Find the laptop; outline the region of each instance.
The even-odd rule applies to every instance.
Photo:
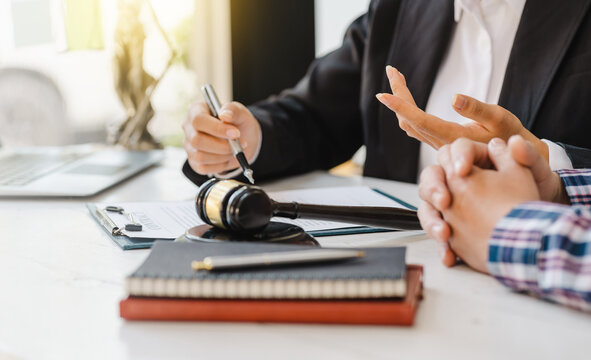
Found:
[[[113,186],[149,167],[155,165],[164,158],[163,150],[139,151],[130,151],[122,149],[87,145],[66,147],[33,147],[0,149],[0,197],[89,197]]]

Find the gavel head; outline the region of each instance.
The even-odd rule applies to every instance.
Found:
[[[273,210],[272,201],[264,191],[259,187],[249,185],[233,180],[221,180],[213,178],[200,186],[195,202],[197,214],[206,223],[216,227],[236,232],[257,232],[266,227],[273,215]]]

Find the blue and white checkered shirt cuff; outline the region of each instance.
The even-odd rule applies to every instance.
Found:
[[[578,205],[591,206],[591,169],[580,169],[576,170],[568,169],[563,169],[557,171],[563,183],[572,205]]]
[[[497,223],[489,241],[489,255],[488,266],[489,272],[503,284],[516,291],[529,293],[541,298],[585,311],[591,311],[591,210],[581,206],[567,206],[543,202],[527,202],[516,207]]]

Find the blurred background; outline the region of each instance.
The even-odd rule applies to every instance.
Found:
[[[348,24],[367,10],[368,0],[60,0],[0,0],[0,141],[1,145],[58,145],[105,141],[109,133],[116,129],[130,116],[122,78],[158,80],[151,97],[153,116],[149,124],[150,133],[163,145],[180,145],[182,137],[180,123],[184,120],[189,103],[201,98],[199,86],[208,82],[214,84],[222,101],[236,100],[249,104],[295,84],[301,77],[314,57],[321,56],[338,47]]]

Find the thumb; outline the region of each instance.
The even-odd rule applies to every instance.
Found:
[[[488,144],[488,148],[490,157],[492,162],[497,170],[502,172],[507,170],[514,169],[517,164],[512,155],[506,143],[502,139],[498,138],[493,138]]]
[[[551,182],[552,180],[553,173],[546,160],[540,153],[532,143],[526,140],[521,135],[513,135],[508,142],[508,146],[512,155],[516,162],[525,167],[529,168],[535,181],[539,186],[544,187],[544,184]],[[542,190],[542,196],[544,193]]]
[[[537,150],[533,144],[519,135],[514,135],[508,140],[508,145],[513,157],[518,163],[526,167],[530,168],[536,178],[536,174],[541,175],[552,173],[547,162]]]
[[[473,120],[484,125],[488,123],[501,121],[506,116],[505,112],[508,112],[497,105],[484,103],[476,99],[466,95],[456,94],[452,101],[452,106],[457,113],[465,117]]]

